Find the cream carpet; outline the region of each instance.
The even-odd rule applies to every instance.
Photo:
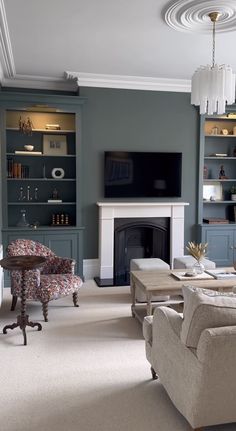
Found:
[[[8,288],[4,290],[4,300],[0,312],[1,335],[0,360],[0,431],[173,431],[190,431],[190,426],[174,407],[159,382],[152,381],[149,364],[146,360],[141,327],[137,320],[131,317],[130,308],[130,296],[128,287],[120,287],[98,288],[92,280],[83,284],[80,296],[80,308],[73,307],[71,298],[67,297],[50,303],[49,312],[49,322],[45,323],[42,318],[40,305],[36,303],[28,304],[27,310],[31,320],[42,322],[43,330],[39,332],[31,328],[27,329],[27,346],[22,345],[23,339],[21,331],[17,328],[3,336],[2,329],[4,325],[14,322],[17,312],[9,312],[11,300]],[[236,431],[236,424],[207,428],[206,431]]]

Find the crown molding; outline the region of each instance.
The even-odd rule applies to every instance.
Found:
[[[0,77],[2,86],[4,87],[19,88],[38,89],[42,90],[69,91],[77,91],[78,87],[76,82],[66,81],[63,77],[62,79],[58,78],[39,76],[25,75],[15,74],[15,76],[11,78]]]
[[[77,85],[81,87],[94,87],[105,88],[128,89],[154,91],[186,92],[190,93],[191,89],[191,84],[190,80],[176,79],[161,78],[145,77],[131,76],[115,75],[95,74],[91,73],[81,73],[77,72],[65,71],[65,77],[66,79],[73,82],[77,82]]]
[[[12,49],[10,38],[7,21],[5,9],[4,2],[3,0],[0,0],[0,48],[1,62],[1,66],[3,70],[5,75],[10,78],[14,77],[16,72],[15,67]]]

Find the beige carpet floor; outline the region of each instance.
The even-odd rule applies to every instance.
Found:
[[[45,323],[42,318],[41,308],[38,303],[30,303],[27,310],[31,320],[42,322],[43,330],[39,332],[31,328],[27,329],[28,346],[22,346],[23,339],[21,331],[17,328],[3,336],[2,329],[5,324],[14,322],[17,312],[9,312],[11,300],[9,290],[4,289],[4,299],[0,312],[0,431],[162,431],[190,431],[190,426],[172,404],[160,383],[151,379],[150,368],[146,360],[141,325],[130,315],[130,296],[128,287],[120,287],[98,288],[93,281],[87,281],[81,290],[79,308],[73,308],[71,298],[67,297],[50,303],[49,312],[49,322]],[[205,428],[208,431],[236,431],[236,424]]]

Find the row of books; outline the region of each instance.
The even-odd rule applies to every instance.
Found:
[[[13,161],[11,158],[7,159],[7,174],[8,178],[29,178],[29,166],[14,162]]]

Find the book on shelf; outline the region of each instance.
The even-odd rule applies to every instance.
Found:
[[[15,154],[26,155],[42,155],[42,152],[40,151],[23,151],[23,150],[21,151],[15,150]]]
[[[228,154],[226,153],[213,153],[209,155],[212,157],[227,157]]]
[[[206,273],[212,276],[216,279],[224,279],[235,278],[236,280],[236,272],[232,271],[229,271],[221,269],[214,269],[210,270],[205,270]]]
[[[203,218],[203,223],[212,224],[228,224],[230,220],[222,218],[217,218],[211,217],[213,218]]]

